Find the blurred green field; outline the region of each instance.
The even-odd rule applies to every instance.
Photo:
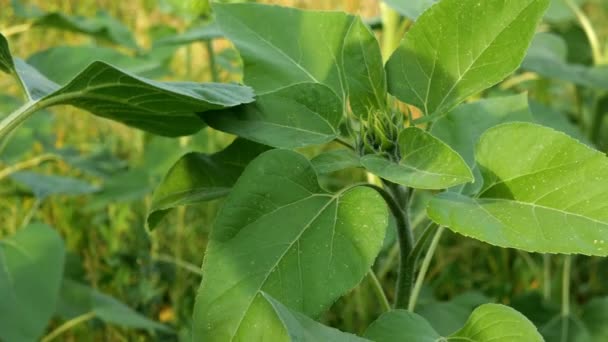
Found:
[[[233,140],[233,136],[208,129],[190,137],[173,139],[156,136],[87,114],[72,107],[64,106],[38,114],[16,132],[10,143],[0,147],[0,239],[11,235],[30,222],[44,222],[59,231],[69,252],[66,267],[69,277],[112,296],[148,318],[169,325],[177,334],[131,329],[93,319],[75,325],[55,339],[65,341],[102,341],[187,340],[195,296],[201,279],[200,265],[203,259],[208,233],[221,200],[180,208],[170,213],[153,232],[147,232],[145,222],[152,191],[176,160],[189,151],[212,153],[223,149]],[[58,46],[93,46],[161,61],[145,71],[149,77],[170,80],[237,82],[241,79],[238,56],[227,41],[220,39],[211,42],[217,74],[211,69],[208,46],[206,42],[155,47],[154,41],[187,30],[194,21],[187,9],[179,9],[179,0],[22,0],[24,6],[34,5],[45,11],[92,17],[101,9],[116,18],[131,30],[141,48],[140,52],[82,34],[45,27],[30,27],[28,19],[18,14],[9,0],[0,0],[0,31],[7,35],[14,55],[26,58]],[[437,303],[458,298],[476,303],[488,300],[521,307],[530,304],[530,292],[543,290],[543,256],[497,248],[447,232],[430,267],[421,302],[421,310],[432,316],[451,310],[448,303]],[[509,94],[511,90],[528,91],[531,97],[559,111],[570,113],[572,126],[583,128],[593,125],[584,113],[588,94],[569,82],[547,79],[523,70],[486,94]],[[362,284],[336,303],[322,320],[347,332],[359,333],[382,312],[369,281],[365,279]],[[574,261],[572,286],[577,303],[586,303],[590,298],[608,295],[608,260],[579,256]],[[381,15],[380,3],[374,0],[269,0],[261,2],[317,9],[344,10],[370,18]],[[570,61],[590,64],[591,53],[584,34],[574,19],[558,24],[544,24],[543,30],[557,32],[569,39]],[[375,267],[388,297],[393,296],[397,250],[389,240]],[[584,8],[603,43],[608,41],[608,1],[592,1]],[[19,106],[19,88],[9,76],[0,74],[0,116]],[[73,183],[70,190],[44,188],[52,181],[38,175],[60,176],[83,185],[97,188],[94,193],[74,194]],[[553,257],[550,262],[553,287],[544,290],[559,299],[561,258]],[[600,146],[605,152],[608,145],[608,119],[599,125]],[[342,175],[353,181],[366,179],[364,173],[352,171]],[[421,211],[428,193],[419,192],[414,205]],[[61,326],[66,320],[56,317],[46,332]],[[36,173],[32,178],[12,176],[15,171]],[[301,151],[311,157],[321,152],[317,147]],[[73,60],[64,56],[51,62],[69,64]],[[414,219],[417,228],[425,225],[424,216]],[[54,63],[44,68],[62,70]],[[65,77],[61,70],[55,77]]]

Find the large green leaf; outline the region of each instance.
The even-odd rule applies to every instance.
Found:
[[[64,245],[60,235],[46,225],[34,224],[20,230],[13,236],[0,241],[0,306],[0,338],[4,341],[36,341],[44,331],[54,311],[60,288],[63,271],[65,255]]]
[[[368,27],[364,24],[360,18],[356,18],[353,22],[344,38],[343,60],[346,80],[348,88],[349,100],[352,111],[355,115],[364,117],[377,111],[386,110],[387,86],[382,57],[379,45],[375,36]]]
[[[484,304],[475,309],[462,329],[447,337],[440,336],[425,319],[418,315],[404,310],[397,310],[386,313],[370,326],[364,336],[378,342],[418,341],[423,342],[442,341],[497,342],[526,341],[526,342],[543,341],[543,339],[534,326],[526,317],[509,307],[497,304]]]
[[[283,324],[290,341],[309,342],[327,341],[338,342],[361,342],[370,341],[351,334],[345,333],[340,331],[323,325],[300,313],[291,310],[267,294],[264,294],[265,299],[270,303]]]
[[[394,9],[400,14],[410,19],[416,19],[425,11],[439,0],[382,0],[387,4]]]
[[[131,328],[148,329],[155,329],[159,330],[170,331],[166,326],[151,320],[140,314],[114,298],[89,287],[68,279],[64,279],[62,285],[58,305],[57,313],[61,315],[64,319],[69,319],[92,312],[98,318],[105,322]]]
[[[268,147],[242,139],[237,139],[228,147],[224,150],[211,155],[200,153],[192,152],[185,155],[173,165],[155,191],[153,197],[147,221],[150,228],[154,228],[170,209],[178,206],[192,204],[219,198],[227,195],[249,162],[268,149]]]
[[[258,96],[255,103],[245,105],[220,111],[211,111],[202,115],[205,121],[213,128],[237,135],[264,144],[280,148],[293,148],[325,143],[334,140],[339,134],[339,126],[342,116],[342,106],[338,97],[326,86],[316,83],[300,83],[273,92]]]
[[[244,82],[254,88],[257,94],[272,92],[290,85],[306,82],[322,83],[328,86],[340,97],[345,99],[346,91],[341,63],[341,58],[346,34],[352,24],[354,17],[340,12],[329,12],[307,11],[291,8],[253,4],[215,4],[214,9],[218,23],[224,33],[238,48],[244,63]]]
[[[491,128],[481,138],[476,150],[476,160],[485,182],[477,199],[453,193],[444,193],[432,200],[427,210],[431,219],[438,223],[449,227],[454,231],[497,246],[515,248],[532,252],[597,255],[608,256],[608,240],[605,235],[608,228],[608,160],[605,155],[582,144],[564,134],[545,127],[527,123],[510,123]]]
[[[549,33],[540,33],[535,36],[527,55],[522,64],[522,68],[528,70],[535,72],[542,76],[550,78],[554,78],[571,82],[580,85],[593,88],[608,89],[608,67],[604,66],[591,67],[583,65],[571,64],[567,63],[567,48],[566,43],[562,38],[555,34]]]
[[[401,153],[401,160],[397,163],[378,155],[367,155],[361,158],[361,164],[369,171],[386,180],[399,184],[421,189],[442,189],[474,180],[473,176],[462,157],[443,142],[421,129],[414,127],[410,127],[402,131],[399,136],[399,146]]]
[[[523,59],[536,27],[550,0],[442,0],[422,15],[407,34],[399,47],[391,57],[386,65],[389,91],[401,100],[420,107],[426,115],[438,116],[444,114],[468,97],[485,89],[499,82],[518,68]]]
[[[9,51],[5,51],[5,38],[0,35],[0,46],[3,68],[17,76],[27,91],[31,101],[10,119],[14,122],[20,122],[37,110],[47,107],[63,104],[76,106],[99,116],[115,120],[159,135],[174,136],[193,134],[204,126],[197,113],[230,107],[253,101],[253,94],[248,87],[232,84],[217,84],[213,83],[201,84],[190,82],[159,82],[143,78],[117,68],[103,62],[94,62],[62,88],[58,86],[43,76],[36,70],[24,62],[18,59],[13,60]]]
[[[250,163],[234,187],[218,216],[213,228],[203,266],[204,273],[194,312],[194,339],[208,341],[230,341],[283,340],[284,329],[269,303],[261,296],[262,290],[292,309],[313,317],[323,312],[340,296],[356,285],[367,273],[382,245],[388,221],[387,207],[378,193],[368,187],[353,187],[334,194],[327,193],[320,188],[313,166],[300,154],[285,150],[272,150],[263,154]]]
[[[244,82],[253,87],[257,94],[264,94],[296,84],[308,82],[321,83],[327,86],[344,102],[349,94],[354,112],[359,115],[365,115],[368,107],[375,109],[384,106],[386,86],[379,46],[374,36],[360,19],[342,12],[308,11],[291,8],[253,4],[233,4],[225,5],[215,4],[214,8],[218,23],[225,34],[238,48],[244,63]]]

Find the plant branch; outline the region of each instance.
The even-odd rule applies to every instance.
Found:
[[[0,122],[0,142],[5,141],[12,132],[12,131],[39,109],[40,109],[39,102],[28,102],[10,114],[1,121]]]
[[[444,227],[439,227],[435,233],[433,239],[421,266],[420,272],[419,272],[413,289],[411,295],[408,306],[408,311],[413,312],[416,304],[425,278],[433,256],[439,243],[439,241],[444,231]]]
[[[373,289],[380,302],[381,305],[384,312],[387,312],[391,310],[391,308],[390,304],[382,287],[382,285],[378,278],[372,269],[369,270],[368,275]]]
[[[63,333],[77,325],[92,319],[95,317],[95,313],[92,311],[76,317],[67,321],[54,330],[50,333],[42,338],[40,342],[48,342],[56,338]]]

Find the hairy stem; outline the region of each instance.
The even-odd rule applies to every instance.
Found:
[[[39,156],[13,165],[0,170],[0,180],[5,178],[16,172],[34,167],[44,162],[52,160],[57,159],[57,156],[50,154],[44,154]]]
[[[28,102],[10,114],[1,121],[0,122],[0,142],[5,141],[12,132],[12,131],[39,109],[40,109],[39,102]]]
[[[413,289],[411,295],[407,309],[411,312],[413,312],[416,304],[425,278],[433,256],[439,243],[439,241],[444,231],[444,227],[439,227],[435,233],[433,239],[421,266],[420,272],[419,272]]]
[[[407,203],[400,204],[397,199],[402,197],[400,186],[391,183],[385,182],[386,186],[392,191],[390,192],[383,188],[372,184],[365,184],[365,186],[375,189],[384,199],[396,220],[398,240],[400,249],[400,261],[396,289],[395,308],[406,308],[408,304],[409,299],[414,277],[413,273],[408,265],[408,258],[413,248],[413,236],[409,221],[407,217]]]

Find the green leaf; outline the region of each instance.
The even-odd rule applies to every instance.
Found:
[[[571,315],[565,316],[558,314],[551,320],[540,328],[540,332],[544,337],[546,342],[561,342],[565,341],[572,342],[595,342],[600,340],[591,339],[589,332],[581,320],[577,317]]]
[[[395,183],[419,189],[442,189],[474,180],[473,176],[462,157],[447,145],[424,130],[414,127],[410,127],[402,131],[399,136],[399,145],[401,153],[401,159],[398,164],[379,155],[367,155],[361,158],[361,164],[369,171],[382,178]]]
[[[439,1],[437,0],[384,0],[385,3],[394,9],[400,14],[409,19],[416,20],[419,16],[433,5]]]
[[[436,137],[454,149],[465,161],[475,176],[475,182],[458,187],[455,189],[467,194],[477,193],[483,184],[481,173],[475,162],[474,149],[481,135],[488,129],[502,123],[514,121],[533,121],[528,105],[527,94],[492,98],[458,106],[439,119],[434,123],[430,132]]]
[[[348,86],[349,100],[352,112],[356,115],[362,117],[367,117],[370,113],[374,115],[374,111],[382,111],[387,110],[386,97],[387,99],[387,87],[386,80],[380,48],[375,36],[367,26],[357,17],[353,22],[348,31],[344,39],[343,59],[346,81]]]
[[[567,48],[566,43],[562,38],[555,34],[549,33],[540,33],[535,36],[531,46],[525,59],[522,64],[523,69],[535,72],[542,76],[549,78],[553,78],[568,81],[580,85],[592,88],[604,89],[608,89],[608,67],[604,66],[591,67],[583,65],[571,64],[567,63]]]
[[[586,144],[591,145],[588,139],[576,124],[569,120],[567,114],[557,111],[540,103],[534,101],[530,101],[530,110],[535,122],[562,132]]]
[[[343,100],[346,96],[341,58],[346,34],[352,24],[354,17],[340,12],[305,11],[293,8],[255,4],[213,4],[216,19],[223,32],[236,46],[240,53],[244,63],[244,82],[254,88],[257,94],[265,94],[294,84],[311,82],[325,84]]]
[[[92,312],[94,313],[95,317],[107,323],[131,328],[144,329],[150,329],[170,331],[166,326],[151,320],[140,314],[114,298],[105,294],[101,293],[94,289],[69,279],[64,279],[62,285],[57,312],[66,319],[71,319]]]
[[[62,85],[68,83],[90,64],[96,61],[101,61],[143,77],[154,78],[164,75],[167,71],[166,62],[145,56],[139,57],[135,57],[123,54],[113,49],[104,47],[90,46],[57,46],[46,50],[38,52],[28,58],[27,63],[38,70],[52,81]]]
[[[531,342],[544,340],[539,333],[536,328],[525,316],[513,309],[503,305],[497,304],[484,304],[475,309],[462,329],[451,336],[452,339],[456,340],[460,339],[468,341],[477,341],[482,342],[491,341],[496,342],[527,341]]]
[[[300,313],[293,311],[268,295],[263,293],[264,298],[270,303],[281,321],[291,341],[310,342],[324,341],[341,342],[364,342],[369,340],[328,327],[321,324]]]
[[[543,339],[534,326],[527,318],[513,309],[499,304],[484,304],[475,309],[462,329],[448,337],[443,337],[438,334],[425,319],[418,315],[404,310],[396,310],[384,314],[367,329],[365,336],[377,342],[388,342],[417,341],[424,342],[445,341],[494,342],[527,341],[532,342],[537,341],[541,342]]]
[[[321,153],[312,159],[311,162],[318,174],[326,174],[351,168],[357,168],[361,167],[360,158],[358,154],[349,149],[339,149]]]
[[[458,233],[501,247],[515,248],[531,252],[597,255],[608,256],[606,233],[608,226],[608,161],[605,155],[582,144],[564,134],[545,127],[527,123],[510,123],[491,128],[481,138],[476,150],[476,159],[485,182],[477,199],[451,193],[444,193],[432,200],[427,210],[430,218],[439,224],[446,226]]]
[[[442,115],[467,98],[499,82],[518,68],[524,57],[537,25],[549,3],[549,0],[443,0],[424,13],[417,21],[407,34],[399,47],[390,58],[386,66],[389,92],[401,100],[419,107],[425,114],[434,117]]]
[[[212,155],[193,152],[185,155],[173,165],[155,191],[153,197],[147,221],[149,227],[154,228],[170,209],[179,206],[192,204],[219,198],[227,195],[249,162],[254,159],[260,154],[268,150],[268,147],[242,139],[237,139],[224,150]]]
[[[61,176],[46,175],[29,171],[22,171],[11,174],[10,178],[30,189],[37,198],[41,200],[53,195],[77,195],[93,193],[99,190],[99,188],[79,179]]]
[[[425,319],[417,314],[404,310],[395,310],[383,314],[374,322],[368,327],[364,335],[365,337],[377,342],[398,342],[405,341],[428,342],[433,342],[440,341],[441,337]]]
[[[258,96],[256,102],[254,103],[220,111],[211,111],[202,115],[206,123],[213,128],[243,137],[270,146],[289,149],[311,145],[326,143],[335,139],[339,134],[339,126],[342,116],[342,106],[340,101],[330,89],[322,84],[310,83],[302,83],[283,88],[277,91]]]
[[[5,341],[36,341],[44,331],[54,311],[60,288],[65,256],[64,244],[59,234],[47,226],[40,224],[33,224],[20,230],[13,236],[0,241],[0,292],[3,296],[0,305],[0,338]]]
[[[470,292],[458,296],[448,301],[439,301],[433,300],[425,302],[420,301],[416,309],[416,313],[428,320],[436,331],[440,334],[446,336],[460,329],[466,322],[472,311],[478,306],[490,302],[488,298],[476,292]]]
[[[381,248],[388,223],[388,213],[386,205],[378,193],[368,187],[352,187],[331,195],[321,189],[312,165],[300,154],[285,150],[271,150],[261,155],[249,164],[229,195],[214,224],[203,266],[204,273],[194,312],[194,340],[215,341],[253,341],[263,339],[274,341],[284,338],[283,325],[278,319],[272,308],[262,296],[262,290],[292,309],[314,317],[326,310],[338,297],[354,287],[365,276]]]
[[[13,74],[17,77],[27,91],[30,102],[19,111],[13,113],[8,122],[2,121],[0,138],[35,111],[55,105],[72,105],[102,117],[108,118],[149,132],[167,136],[176,136],[193,134],[204,126],[197,113],[231,107],[253,101],[253,94],[250,88],[234,84],[179,82],[159,82],[143,78],[117,68],[103,62],[94,62],[67,84],[61,88],[43,76],[35,69],[19,59],[12,60],[8,51],[3,51],[1,55],[8,53],[8,60],[3,60],[3,69],[16,70]],[[0,35],[0,50],[5,45],[1,41],[6,39]]]

